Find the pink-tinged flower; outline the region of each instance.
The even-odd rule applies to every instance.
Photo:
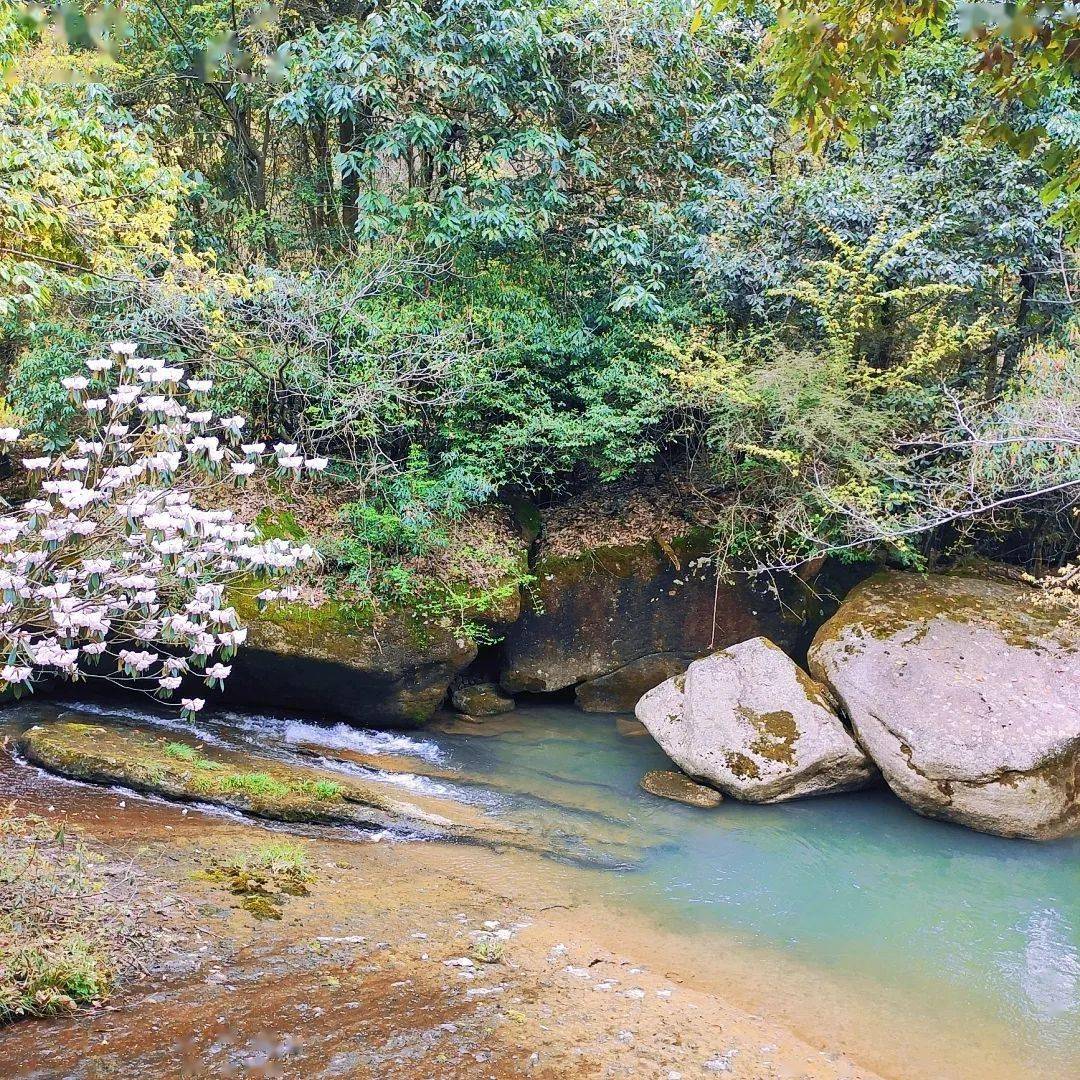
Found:
[[[178,676],[164,676],[158,679],[158,686],[164,690],[171,692],[179,688],[182,682],[182,677]]]
[[[213,381],[208,379],[191,379],[189,378],[186,383],[187,387],[194,393],[207,393],[213,388]]]
[[[112,367],[112,360],[109,358],[101,358],[87,361],[87,369],[96,374],[104,372],[108,370]]]
[[[205,700],[200,698],[189,698],[187,699],[181,699],[181,704],[183,711],[193,714],[201,711],[205,704]]]
[[[29,666],[5,665],[0,671],[0,682],[16,685],[26,683],[31,677],[33,671]]]
[[[29,471],[40,471],[46,469],[50,466],[52,459],[48,456],[41,456],[43,457],[29,458],[22,459],[22,465]]]
[[[137,350],[137,345],[131,342],[117,341],[110,344],[110,350],[115,354],[126,356],[133,356]]]
[[[89,380],[84,376],[70,376],[61,380],[61,383],[64,388],[72,392],[78,392],[86,389],[89,385]]]
[[[216,663],[206,669],[206,676],[211,679],[220,680],[225,680],[230,674],[232,669],[231,665],[227,665]]]

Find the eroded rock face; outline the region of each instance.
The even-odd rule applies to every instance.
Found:
[[[716,585],[710,557],[712,541],[700,532],[662,545],[655,540],[623,547],[597,548],[572,557],[541,558],[533,569],[536,579],[531,602],[508,632],[502,650],[500,682],[510,693],[554,691],[578,685],[579,704],[588,711],[630,711],[641,694],[713,649],[769,630],[774,635],[794,632],[795,626],[785,628],[771,602],[742,585]]]
[[[578,706],[584,711],[614,713],[631,711],[644,693],[666,680],[684,671],[689,658],[673,653],[657,653],[633,661],[606,675],[580,684],[575,689],[575,695]]]
[[[684,773],[745,801],[768,803],[859,788],[872,780],[873,768],[833,710],[826,694],[771,641],[759,636],[691,663],[684,674],[668,680],[642,697],[635,713],[659,744]]]
[[[861,742],[896,793],[917,811],[998,835],[1044,839],[1080,833],[1080,634],[1064,609],[1037,605],[1029,587],[975,575],[920,575],[886,571],[852,590],[836,615],[819,630],[810,651],[811,671],[828,684],[848,715]]]
[[[248,631],[248,643],[238,652],[224,693],[227,702],[253,707],[315,712],[373,726],[406,727],[425,722],[445,699],[451,681],[476,657],[474,641],[409,612],[395,612],[373,619],[359,617],[346,606],[328,601],[314,608],[304,603],[277,605],[260,612],[232,598]]]

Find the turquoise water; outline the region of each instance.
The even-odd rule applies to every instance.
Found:
[[[686,939],[770,951],[796,970],[822,976],[788,986],[788,997],[836,994],[866,1010],[863,1026],[877,1024],[879,1039],[906,1038],[932,1063],[902,1075],[1080,1077],[1080,839],[1044,844],[999,839],[919,817],[884,790],[763,807],[728,801],[715,810],[701,811],[647,795],[637,787],[642,772],[670,765],[651,739],[618,735],[613,717],[587,716],[568,706],[531,706],[518,710],[495,737],[427,732],[404,736],[294,719],[225,714],[201,721],[193,733],[209,741],[236,743],[276,757],[294,756],[299,743],[327,748],[320,764],[355,771],[356,766],[332,761],[335,747],[385,755],[415,764],[414,772],[365,774],[410,789],[461,798],[522,823],[570,831],[604,818],[628,827],[653,846],[643,865],[620,872],[582,872],[583,887],[613,905],[643,914]],[[783,1008],[771,996],[768,1002],[795,1017],[827,1015],[826,1002],[789,1000]],[[979,1055],[1005,1056],[982,1072]],[[771,992],[767,980],[758,989],[751,1001]],[[934,1070],[935,1052],[951,1063]],[[901,1016],[911,1031],[896,1028]],[[748,986],[754,974],[742,966]]]
[[[922,997],[981,1023],[993,1022],[1040,1076],[1036,1063],[1080,1077],[1080,839],[1043,844],[995,838],[917,816],[885,790],[806,800],[775,806],[752,806],[731,801],[707,812],[645,795],[636,785],[644,770],[671,766],[652,740],[617,736],[612,718],[585,716],[572,709],[544,708],[530,714],[538,729],[491,739],[459,738],[449,748],[452,760],[468,771],[555,777],[603,791],[621,818],[668,842],[639,870],[616,876],[606,885],[609,895],[662,918],[665,926],[691,934],[714,929],[745,943],[783,948],[795,960]]]

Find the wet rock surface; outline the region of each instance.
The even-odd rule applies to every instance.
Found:
[[[63,714],[54,722],[36,724],[19,735],[16,749],[31,763],[66,777],[97,784],[116,785],[174,800],[219,806],[274,821],[390,830],[417,837],[465,841],[498,847],[505,846],[602,865],[630,864],[642,858],[643,849],[624,838],[599,834],[598,827],[577,837],[545,835],[542,829],[530,831],[496,820],[477,807],[445,797],[410,792],[321,769],[288,764],[117,724],[86,722],[84,717],[67,720]]]
[[[722,795],[717,790],[695,782],[684,774],[673,770],[654,770],[643,775],[640,782],[641,788],[648,793],[699,808],[713,808],[720,805],[723,800]]]
[[[842,724],[823,691],[772,642],[758,636],[690,664],[685,674],[667,681],[646,694],[637,705],[636,715],[681,771],[744,801],[767,803],[864,787],[873,777],[873,767]]]
[[[812,673],[829,686],[849,716],[859,739],[896,793],[918,812],[1003,836],[1049,839],[1080,832],[1080,631],[1065,609],[1046,604],[1029,587],[974,574],[920,575],[886,571],[858,586],[815,637],[809,656]]]

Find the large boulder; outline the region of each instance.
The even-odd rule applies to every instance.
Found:
[[[275,604],[259,612],[248,594],[239,591],[230,597],[248,631],[248,643],[237,653],[225,690],[225,701],[248,707],[306,711],[357,722],[369,726],[408,727],[426,721],[441,704],[452,680],[472,662],[477,652],[476,644],[458,629],[401,609],[377,615],[337,602]]]
[[[825,692],[768,639],[759,636],[690,663],[685,673],[661,684],[639,700],[635,715],[683,772],[742,800],[760,803],[778,802],[800,797],[848,790],[864,786],[873,777],[873,768],[834,711]]]
[[[630,711],[642,694],[714,649],[766,632],[775,637],[796,633],[797,623],[784,624],[778,604],[744,584],[717,584],[711,558],[713,543],[710,534],[699,530],[672,540],[651,539],[621,546],[596,547],[570,555],[541,555],[534,568],[535,584],[521,618],[509,629],[501,650],[500,682],[509,693],[555,691],[575,686],[579,705],[588,711]]]
[[[859,585],[815,637],[809,655],[811,670],[841,701],[860,740],[895,792],[918,812],[1000,835],[1044,840],[1080,832],[1080,633],[1067,608],[1045,604],[1030,587],[977,574],[920,575],[886,571]]]

